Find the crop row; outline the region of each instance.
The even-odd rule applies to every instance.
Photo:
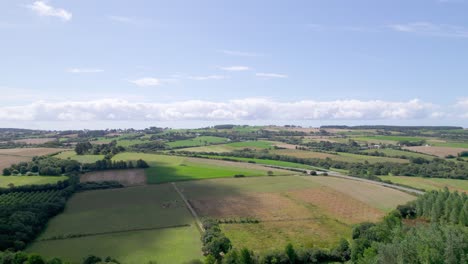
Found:
[[[49,190],[45,191],[23,192],[14,192],[0,195],[0,205],[12,205],[23,204],[38,203],[51,202],[55,200],[60,194],[60,190]]]

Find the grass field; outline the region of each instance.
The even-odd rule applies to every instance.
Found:
[[[120,183],[125,186],[145,185],[147,181],[146,176],[144,169],[124,169],[122,170],[109,170],[89,172],[84,174],[80,176],[80,182],[91,182],[112,181],[116,181]]]
[[[67,159],[75,160],[81,163],[93,163],[99,160],[105,159],[103,158],[106,156],[102,155],[77,155],[75,151],[65,151],[55,155],[56,158]]]
[[[343,153],[343,152],[335,154],[319,152],[299,150],[287,149],[279,149],[271,151],[272,153],[280,155],[291,156],[301,158],[315,158],[324,159],[328,158],[339,161],[348,162],[361,162],[368,161],[369,163],[386,162],[402,163],[406,163],[409,161],[404,159],[385,157],[379,157],[375,156],[361,155],[349,153]]]
[[[251,217],[261,221],[257,224],[222,224],[222,228],[235,245],[239,246],[244,245],[257,251],[263,251],[273,249],[282,249],[289,241],[297,246],[308,246],[331,247],[335,245],[341,237],[350,238],[353,224],[365,221],[377,221],[396,206],[416,198],[403,192],[372,184],[331,177],[309,176],[290,176],[283,177],[246,178],[232,179],[218,179],[176,183],[200,215],[222,219],[238,219],[242,217]]]
[[[148,183],[160,183],[176,181],[193,180],[214,178],[231,177],[235,175],[241,174],[245,176],[266,176],[268,171],[272,171],[276,175],[283,175],[292,174],[291,171],[273,169],[254,164],[243,163],[204,159],[175,156],[138,153],[119,153],[113,157],[113,160],[133,160],[142,159],[148,162],[150,166],[146,171]]]
[[[468,143],[466,142],[430,142],[431,145],[441,147],[461,148],[465,148],[468,149]]]
[[[359,141],[377,142],[380,141],[391,141],[395,142],[404,141],[415,142],[425,140],[425,138],[417,137],[401,136],[393,135],[389,136],[381,135],[377,135],[373,136],[361,137],[352,138]]]
[[[248,148],[263,149],[267,149],[272,147],[273,145],[271,142],[267,141],[244,141],[242,142],[236,142],[225,144],[228,146],[230,146],[236,148]]]
[[[203,155],[203,157],[205,157],[213,159],[220,159],[227,158],[233,160],[244,162],[253,162],[257,164],[268,165],[285,167],[301,169],[318,169],[318,168],[304,164],[290,162],[274,160],[261,159],[251,158],[247,158],[228,156]]]
[[[434,156],[416,152],[400,150],[388,148],[383,148],[385,149],[370,149],[363,151],[369,153],[378,152],[383,153],[388,156],[391,157],[398,157],[405,156],[409,158],[419,158],[417,157],[424,158],[430,160],[434,159]]]
[[[423,189],[427,191],[433,190],[437,190],[442,189],[446,187],[453,191],[457,190],[460,192],[468,192],[468,181],[466,180],[453,179],[435,178],[412,177],[406,176],[378,176],[383,180],[389,180],[395,183],[410,186],[416,188]]]
[[[166,144],[172,148],[179,148],[190,147],[203,146],[213,144],[219,144],[228,142],[228,139],[226,138],[211,136],[202,136],[192,139],[182,140],[170,142]]]
[[[57,183],[58,181],[62,181],[67,179],[69,177],[63,176],[0,176],[0,188],[7,188],[11,183],[15,186],[32,185],[53,184]]]
[[[152,260],[161,263],[182,263],[189,260],[201,258],[201,249],[200,235],[194,224],[192,217],[181,199],[170,184],[146,186],[110,190],[90,191],[77,194],[70,199],[64,212],[51,220],[45,232],[41,234],[37,241],[30,246],[26,251],[39,253],[48,256],[56,256],[79,264],[83,257],[92,254],[103,256],[111,256],[124,263],[147,263]],[[71,235],[82,235],[78,238],[65,238]],[[55,240],[46,240],[54,237],[62,238]]]
[[[207,146],[192,147],[188,148],[180,149],[181,151],[204,152],[217,152],[215,153],[229,152],[233,151],[247,148],[260,150],[263,149],[267,149],[271,148],[275,145],[281,145],[281,142],[263,141],[249,141],[235,142],[224,144],[215,145]]]

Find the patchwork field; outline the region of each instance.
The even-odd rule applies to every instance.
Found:
[[[445,147],[431,146],[415,146],[411,147],[406,147],[404,148],[415,152],[423,153],[440,157],[445,157],[449,155],[457,156],[460,152],[464,151],[468,151],[468,148]]]
[[[213,178],[232,177],[235,175],[254,176],[266,176],[268,171],[272,171],[274,175],[289,175],[294,173],[290,171],[268,168],[254,164],[224,161],[196,158],[139,153],[119,153],[113,157],[113,160],[133,160],[142,159],[148,162],[151,167],[145,170],[148,183],[160,183],[176,181],[192,180]]]
[[[289,146],[290,149],[292,145],[279,142],[265,141],[260,140],[258,141],[250,141],[234,142],[225,144],[221,144],[208,146],[192,147],[188,148],[180,149],[181,151],[204,152],[217,152],[215,153],[230,152],[235,150],[239,150],[247,148],[260,150],[265,149],[269,149],[276,145],[278,146],[285,145]]]
[[[37,252],[46,256],[57,256],[73,262],[80,262],[84,256],[91,254],[102,256],[111,256],[124,263],[147,263],[152,260],[161,263],[181,263],[194,259],[201,258],[201,249],[200,235],[189,212],[184,203],[170,184],[146,186],[110,190],[90,191],[77,194],[70,199],[64,212],[51,220],[46,230],[26,251]]]
[[[411,176],[378,176],[383,180],[389,180],[395,183],[410,186],[416,188],[423,189],[427,191],[443,189],[446,186],[449,190],[463,192],[468,192],[468,181],[466,180],[453,179],[435,178],[409,177]]]
[[[331,177],[309,176],[290,176],[283,177],[248,178],[230,179],[217,179],[198,182],[182,182],[177,184],[200,216],[205,217],[212,217],[233,223],[222,224],[222,228],[235,245],[245,245],[257,251],[263,251],[276,248],[283,248],[286,243],[290,242],[298,246],[311,246],[332,247],[341,237],[350,238],[352,225],[364,221],[377,221],[395,207],[415,198],[405,193],[373,184]],[[236,223],[234,219],[249,218],[257,219],[261,223]]]
[[[114,170],[96,171],[87,173],[80,176],[80,182],[90,182],[111,181],[116,181],[126,186],[144,185],[147,181],[144,169],[126,169],[124,170]]]
[[[33,185],[54,184],[60,181],[66,180],[69,177],[63,176],[0,176],[0,188],[6,188],[10,186],[11,183],[14,186]]]
[[[55,155],[56,158],[67,159],[75,160],[81,163],[93,163],[99,160],[105,159],[103,158],[106,156],[102,155],[77,155],[75,151],[65,151]]]

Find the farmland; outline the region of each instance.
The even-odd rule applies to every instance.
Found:
[[[63,176],[0,176],[0,188],[6,188],[12,185],[14,186],[33,185],[53,184],[67,179],[69,177]]]
[[[190,147],[203,146],[207,145],[225,143],[228,141],[226,138],[210,136],[202,136],[191,139],[169,142],[168,144],[166,144],[172,148],[177,148]]]
[[[54,154],[62,151],[61,149],[49,148],[16,148],[12,149],[0,149],[0,171],[5,168],[6,168],[13,164],[26,161],[30,161],[34,156],[38,156]]]
[[[364,221],[376,221],[398,204],[414,199],[413,196],[394,190],[371,184],[350,181],[331,177],[290,176],[282,177],[227,179],[208,180],[201,182],[183,182],[178,184],[197,212],[202,216],[207,216],[225,220],[233,220],[247,217],[258,219],[261,223],[234,223],[222,224],[222,228],[233,241],[234,245],[245,245],[257,251],[263,251],[273,248],[280,248],[288,242],[301,246],[318,245],[324,247],[332,246],[342,237],[350,237],[352,224]]]
[[[402,176],[379,176],[383,180],[388,180],[394,183],[400,184],[420,189],[423,189],[427,191],[444,189],[442,188],[446,187],[453,191],[468,192],[468,182],[465,180],[453,179],[431,178],[414,177]]]
[[[267,171],[271,171],[277,175],[284,175],[291,174],[291,172],[282,170],[264,168],[263,166],[258,165],[224,161],[219,161],[204,159],[175,156],[162,155],[138,153],[121,153],[113,157],[113,160],[131,160],[144,159],[151,166],[145,172],[149,183],[161,183],[175,181],[193,180],[200,179],[227,177],[233,177],[234,175],[255,176],[267,176]]]
[[[160,263],[181,263],[194,259],[201,258],[199,233],[190,214],[182,201],[171,185],[163,184],[164,185],[137,187],[111,190],[91,191],[78,194],[72,197],[63,213],[51,220],[45,232],[39,237],[38,241],[32,244],[27,251],[40,253],[46,256],[58,256],[66,260],[77,262],[87,255],[92,254],[103,256],[113,256],[123,263],[146,263],[150,261],[156,261]]]
[[[126,186],[144,185],[147,181],[146,179],[146,175],[143,169],[129,169],[125,170],[115,170],[97,171],[85,173],[85,174],[80,176],[80,182],[90,182],[111,181],[116,181]]]
[[[441,157],[443,158],[449,155],[457,156],[460,152],[464,151],[468,151],[468,148],[457,148],[453,147],[433,146],[414,146],[412,147],[405,147],[405,149],[416,152]]]

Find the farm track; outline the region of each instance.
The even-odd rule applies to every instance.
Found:
[[[174,188],[186,205],[192,215],[193,216],[198,228],[201,233],[204,233],[205,231],[205,230],[198,215],[189,202],[183,194],[178,188],[176,184],[173,181],[172,184]]]
[[[69,237],[46,238],[38,240],[38,242],[44,241],[63,240],[78,238],[104,235],[122,233],[134,232],[145,231],[157,230],[166,229],[177,228],[190,227],[190,224],[184,224],[182,225],[177,225],[161,227],[145,228],[132,229],[115,231],[103,232],[95,233],[70,235]]]

